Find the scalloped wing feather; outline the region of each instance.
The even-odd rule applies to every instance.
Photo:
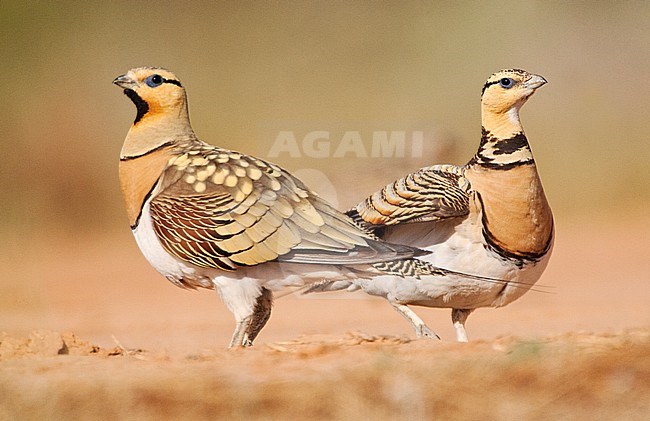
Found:
[[[369,228],[374,227],[407,223],[433,221],[464,216],[469,213],[469,197],[470,185],[468,181],[463,175],[464,168],[451,165],[437,165],[423,168],[391,183],[367,198],[356,206],[349,213],[352,217],[356,212],[359,218],[367,224]]]
[[[419,250],[405,246],[384,244],[358,226],[348,217],[337,211],[309,190],[297,179],[273,164],[234,152],[212,147],[205,147],[195,155],[187,154],[171,159],[162,179],[162,189],[150,203],[154,229],[165,249],[181,260],[203,267],[233,270],[240,266],[252,266],[271,261],[318,264],[366,264],[410,257],[421,254]]]

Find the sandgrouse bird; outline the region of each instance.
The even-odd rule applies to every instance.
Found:
[[[179,287],[216,289],[236,320],[236,327],[229,347],[250,346],[270,316],[273,290],[288,286],[302,286],[322,279],[341,280],[375,276],[383,273],[380,265],[427,253],[413,247],[385,243],[361,228],[349,217],[333,208],[285,170],[267,161],[205,143],[197,138],[190,124],[185,90],[175,74],[160,68],[142,67],[133,69],[113,80],[135,104],[137,113],[121,150],[119,176],[131,228],[139,247],[153,268]]]
[[[504,306],[518,298],[530,289],[540,277],[548,262],[553,244],[554,228],[552,212],[546,199],[529,144],[519,118],[519,109],[535,91],[547,82],[543,77],[516,69],[499,71],[491,76],[484,85],[481,98],[482,134],[478,152],[465,166],[441,165],[426,167],[388,185],[364,200],[347,213],[359,223],[364,224],[383,240],[419,247],[432,253],[418,258],[420,264],[412,277],[401,271],[402,262],[389,262],[381,265],[400,276],[384,276],[347,282],[320,283],[311,287],[307,292],[343,289],[361,289],[370,294],[385,297],[395,309],[410,321],[419,336],[436,336],[407,305],[452,308],[452,318],[458,341],[468,341],[464,322],[475,308]],[[429,265],[480,275],[488,279],[427,274]]]

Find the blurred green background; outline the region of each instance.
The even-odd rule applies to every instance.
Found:
[[[274,141],[273,132],[259,127],[296,125],[296,131],[323,121],[324,131],[340,122],[381,128],[382,122],[418,128],[425,122],[438,133],[428,140],[445,146],[431,149],[418,159],[365,159],[345,163],[323,160],[306,164],[294,159],[276,160],[290,170],[309,166],[325,173],[339,193],[343,209],[390,180],[422,166],[443,162],[464,163],[476,152],[480,133],[479,96],[484,81],[496,69],[518,67],[545,76],[549,81],[522,110],[522,119],[536,156],[546,191],[559,221],[598,216],[620,219],[649,210],[650,154],[647,149],[650,126],[650,2],[533,2],[272,2],[41,2],[4,0],[0,6],[1,75],[0,80],[1,225],[4,240],[13,244],[61,234],[129,232],[116,178],[120,147],[136,110],[110,81],[134,66],[153,65],[172,69],[188,88],[192,121],[198,136],[211,144],[258,154]]]

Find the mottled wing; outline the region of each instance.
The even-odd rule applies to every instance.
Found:
[[[437,165],[424,168],[392,183],[370,196],[360,203],[348,213],[351,217],[364,222],[370,227],[392,225],[415,222],[433,221],[466,215],[469,211],[469,181],[463,177],[462,168],[451,165]]]
[[[165,249],[180,259],[190,262],[198,266],[234,270],[239,266],[251,266],[275,260],[299,263],[334,264],[350,264],[373,263],[418,255],[418,249],[379,242],[370,234],[362,230],[350,219],[330,206],[310,191],[298,180],[276,165],[231,151],[207,147],[194,155],[186,154],[171,161],[162,180],[164,187],[150,203],[155,232]]]

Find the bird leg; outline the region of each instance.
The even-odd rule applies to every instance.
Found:
[[[458,309],[454,308],[452,311],[452,321],[454,326],[456,330],[457,342],[468,342],[467,334],[465,328],[465,323],[468,316],[472,313],[474,309]]]
[[[254,340],[270,318],[272,305],[273,295],[271,291],[265,288],[262,288],[262,294],[257,299],[253,314],[246,330],[246,334],[243,340],[242,346],[251,346]]]
[[[254,316],[250,315],[236,322],[236,327],[229,345],[228,348],[232,349],[233,348],[239,348],[244,346],[244,340],[246,336],[246,331],[253,317]]]
[[[252,314],[238,321],[230,343],[229,348],[247,347],[252,346],[254,340],[265,325],[269,318],[271,313],[273,294],[268,289],[262,288],[260,296],[256,299],[256,303]]]
[[[391,303],[394,309],[410,322],[412,326],[415,331],[417,338],[421,338],[425,337],[434,339],[441,339],[438,335],[426,325],[424,321],[408,307],[404,305],[392,302]]]

